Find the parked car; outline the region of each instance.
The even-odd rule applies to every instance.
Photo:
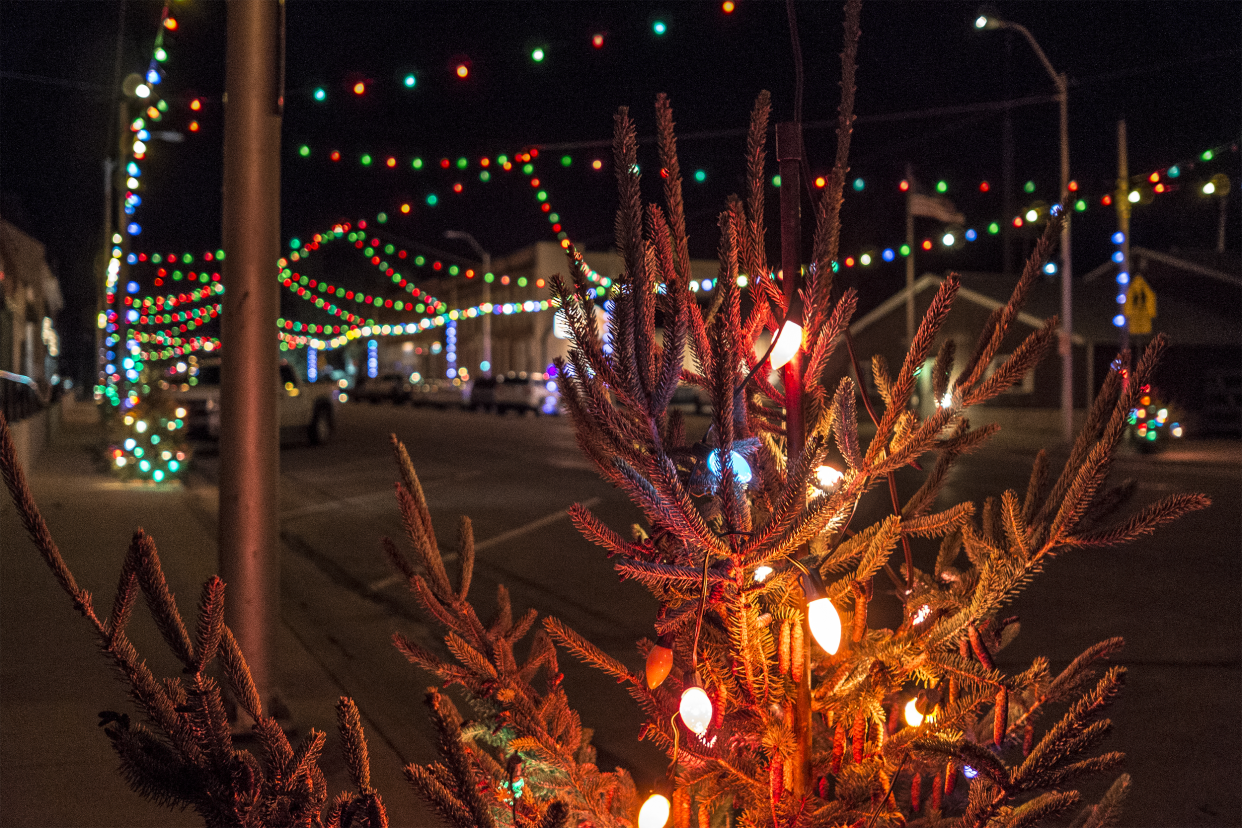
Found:
[[[384,401],[400,404],[411,401],[414,387],[408,376],[400,373],[390,372],[378,376],[374,378],[362,378],[356,385],[352,393],[355,400],[361,402],[365,401],[374,404]]]
[[[470,386],[465,382],[459,379],[449,380],[426,380],[413,386],[411,402],[416,406],[432,406],[440,408],[458,408],[465,407],[469,400]]]
[[[310,384],[303,382],[292,365],[283,359],[279,365],[279,383],[277,388],[279,425],[282,433],[296,432],[304,433],[312,444],[322,444],[331,438],[335,423],[336,387],[328,383]],[[217,359],[209,359],[190,365],[184,373],[171,376],[166,380],[168,393],[186,410],[185,419],[189,436],[216,440],[220,433],[220,388],[221,362]]]
[[[528,374],[524,372],[509,372],[508,374],[477,378],[474,382],[470,397],[470,408],[495,411],[502,414],[510,410],[521,412],[531,411],[537,414],[560,414],[560,397],[556,381],[541,374]]]

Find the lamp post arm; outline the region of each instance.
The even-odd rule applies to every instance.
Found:
[[[1034,51],[1056,86],[1059,94],[1063,95],[1067,94],[1067,82],[1064,76],[1056,72],[1048,57],[1029,30],[1021,24],[1008,21],[1002,22],[1002,27],[1009,28],[1019,31],[1023,35]]]
[[[465,241],[472,249],[481,260],[489,258],[478,241],[469,233],[464,231],[448,230],[444,234],[445,238]]]

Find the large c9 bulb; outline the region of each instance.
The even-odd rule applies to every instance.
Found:
[[[653,794],[643,803],[638,816],[638,828],[662,828],[667,822],[670,815],[671,808],[669,800],[661,794]]]
[[[818,465],[815,471],[816,483],[820,489],[829,492],[834,491],[844,478],[843,473],[831,466],[825,465]]]
[[[681,697],[679,712],[682,720],[689,729],[700,737],[705,734],[712,720],[713,708],[711,699],[700,685],[696,676],[692,683],[688,683]]]
[[[778,369],[790,361],[802,346],[803,331],[801,325],[791,320],[786,320],[783,325],[778,335],[770,357],[770,364],[773,369]]]
[[[804,570],[803,581],[804,592],[807,599],[807,620],[812,634],[819,646],[832,656],[836,653],[840,644],[842,628],[839,614],[827,596],[822,577],[817,569],[813,567]]]
[[[668,675],[673,665],[672,636],[661,636],[648,654],[646,662],[646,679],[648,688],[653,690],[660,686]]]
[[[907,724],[912,727],[919,727],[924,719],[923,714],[917,710],[917,698],[911,698],[905,706],[904,713]]]
[[[807,609],[809,626],[813,636],[822,649],[831,655],[837,653],[840,643],[842,630],[840,617],[832,602],[826,597],[822,597],[809,602]]]

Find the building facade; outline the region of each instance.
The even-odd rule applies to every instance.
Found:
[[[44,245],[0,217],[0,369],[32,379],[46,391],[56,376],[60,346],[55,319],[64,304],[58,281],[47,264]]]

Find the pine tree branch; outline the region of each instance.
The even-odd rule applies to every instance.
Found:
[[[1211,505],[1211,499],[1204,494],[1189,495],[1172,495],[1144,508],[1122,524],[1109,528],[1067,537],[1063,545],[1083,547],[1105,547],[1118,545],[1153,533],[1155,529],[1193,511],[1204,509]]]
[[[369,755],[358,709],[352,699],[342,695],[336,706],[339,730],[342,737],[342,748],[352,782],[361,795],[368,796],[375,793],[370,781],[370,770]]]
[[[224,629],[224,601],[225,583],[217,576],[212,576],[204,585],[199,607],[199,617],[193,669],[196,674],[201,673],[205,666],[215,659]]]
[[[580,660],[592,664],[602,671],[620,681],[627,682],[636,686],[640,684],[640,679],[632,673],[622,664],[579,635],[558,619],[547,615],[543,620],[544,627],[551,636]]]

